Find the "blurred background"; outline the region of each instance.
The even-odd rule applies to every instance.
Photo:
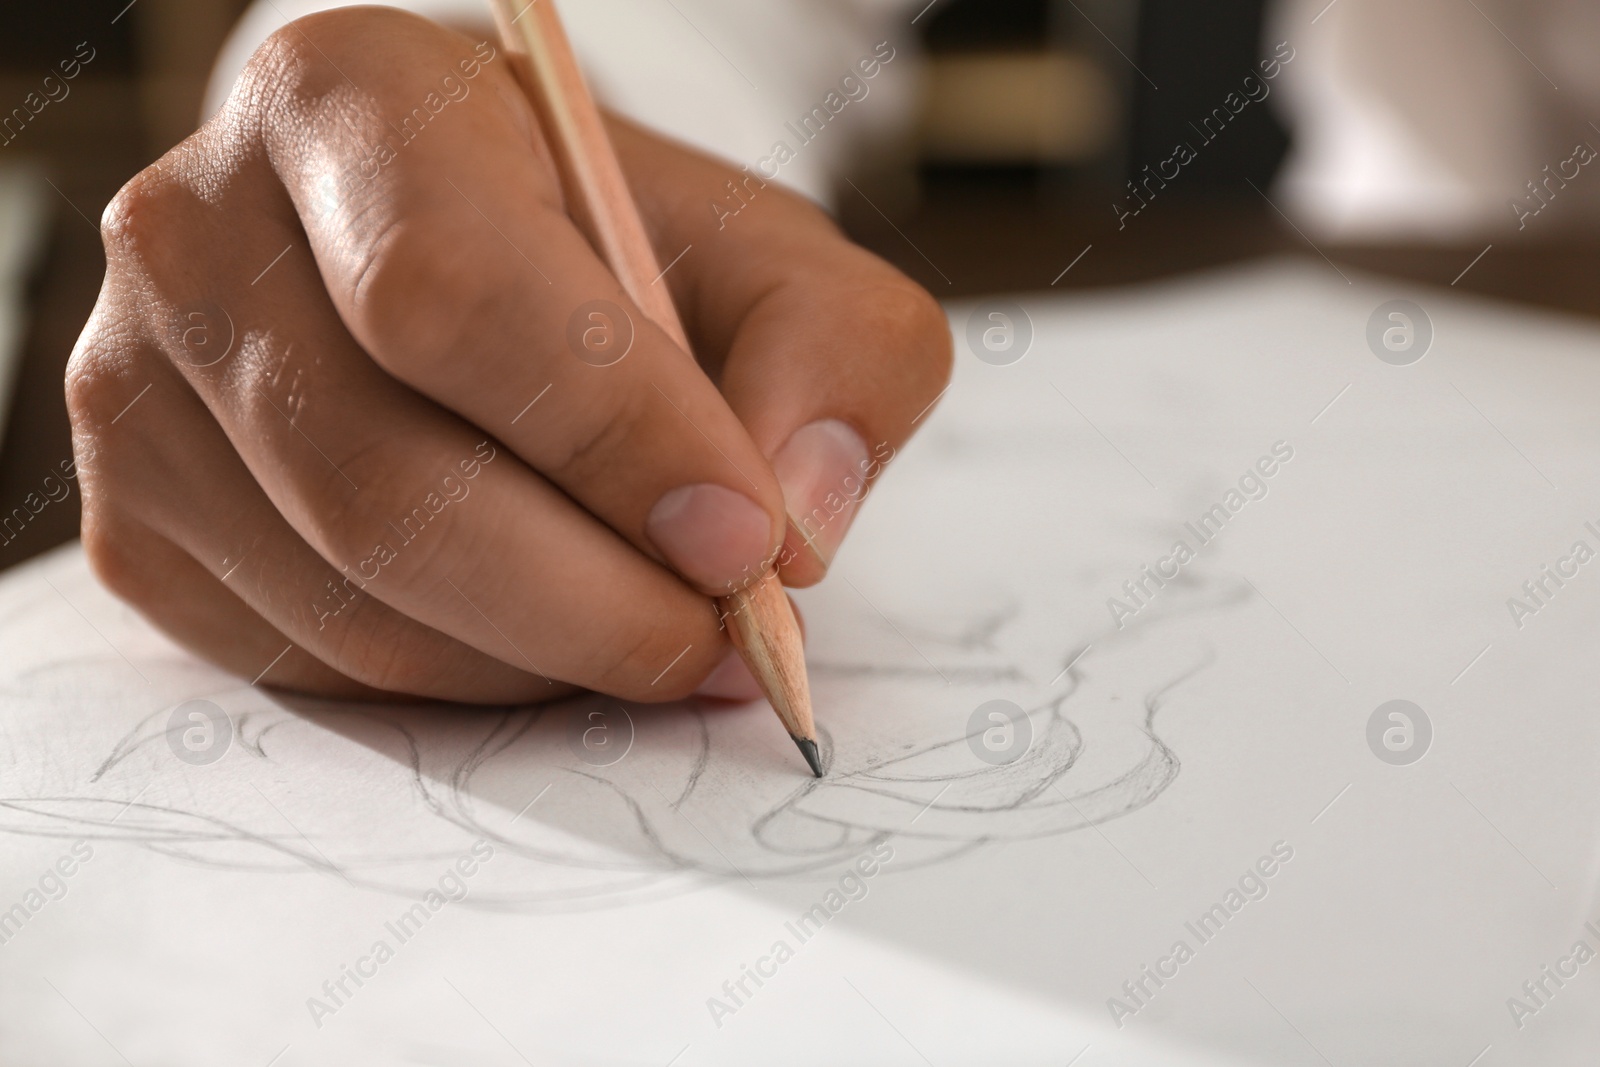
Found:
[[[832,176],[831,205],[847,231],[944,298],[986,293],[1124,285],[1268,254],[1293,254],[1588,315],[1600,314],[1595,224],[1600,178],[1572,177],[1577,144],[1600,145],[1600,63],[1600,6],[1576,1],[1321,0],[940,0],[891,11],[908,58],[896,67],[909,87],[883,109],[851,162]],[[199,119],[218,52],[247,5],[239,0],[77,0],[50,4],[6,4],[0,20],[0,569],[77,536],[77,495],[32,510],[41,479],[72,454],[61,386],[65,362],[94,301],[104,268],[97,228],[100,212],[121,184],[187,135]],[[1283,41],[1293,59],[1264,81],[1262,64]],[[1192,146],[1193,160],[1173,162],[1177,143]]]

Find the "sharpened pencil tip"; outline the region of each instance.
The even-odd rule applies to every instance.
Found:
[[[815,777],[819,778],[823,777],[823,771],[821,767],[819,751],[815,741],[801,738],[791,735],[813,773]]]

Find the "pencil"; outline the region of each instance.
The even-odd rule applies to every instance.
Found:
[[[651,284],[659,277],[658,263],[598,111],[584,80],[552,0],[490,0],[502,42],[540,120],[555,159],[570,215],[638,307],[688,353],[690,347],[667,286]],[[815,776],[822,776],[799,625],[774,568],[730,595],[716,598],[718,610],[734,644]]]

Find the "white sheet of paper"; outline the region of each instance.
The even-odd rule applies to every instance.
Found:
[[[1600,565],[1572,558],[1575,541],[1600,548],[1600,332],[1591,325],[1285,260],[1128,292],[1017,297],[1034,330],[1028,355],[1008,367],[981,363],[963,345],[971,305],[951,308],[959,355],[955,385],[881,483],[825,585],[800,594],[828,778],[813,782],[767,707],[626,707],[594,697],[543,709],[342,706],[258,691],[193,661],[98,588],[73,547],[0,581],[0,1005],[0,1058],[9,1063],[571,1064],[1590,1064],[1600,1046],[1600,968],[1574,945],[1600,950],[1600,744],[1594,716]],[[1428,356],[1406,368],[1380,363],[1364,340],[1369,314],[1403,295],[1422,303],[1436,332]],[[1393,766],[1368,746],[1368,719],[1393,698],[1419,705],[1433,733],[1420,761]],[[1196,552],[1164,586],[1135,601],[1123,590],[1183,538]],[[1545,565],[1577,571],[1518,618],[1507,605]],[[1221,502],[1227,517],[1205,545],[1186,527]],[[1014,701],[1026,724],[973,718],[991,700]],[[195,699],[227,713],[214,727],[180,709]],[[1273,449],[1270,475],[1227,495]]]

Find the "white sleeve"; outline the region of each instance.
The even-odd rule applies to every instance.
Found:
[[[1485,239],[1524,229],[1552,227],[1541,206],[1554,203],[1566,220],[1600,215],[1600,177],[1577,173],[1600,144],[1600,129],[1589,122],[1600,115],[1600,7],[1591,0],[1409,0],[1401,5],[1388,0],[1280,0],[1268,29],[1268,45],[1284,39],[1296,50],[1296,60],[1284,68],[1282,100],[1294,141],[1278,185],[1285,208],[1312,234],[1347,240],[1447,239],[1475,234]]]
[[[915,57],[907,34],[906,0],[569,0],[562,7],[563,20],[597,96],[609,107],[695,146],[756,169],[764,164],[767,174],[814,199],[826,202],[839,169],[862,141],[907,123],[912,109]],[[337,0],[257,0],[243,17],[219,55],[207,96],[206,115],[218,108],[245,62],[265,38],[294,17],[348,4]],[[486,3],[469,0],[406,0],[390,4],[457,27],[491,24]],[[857,66],[864,61],[877,70],[868,80]]]

